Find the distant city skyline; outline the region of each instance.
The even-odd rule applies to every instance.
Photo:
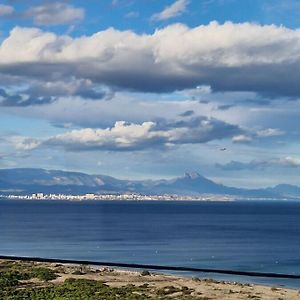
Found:
[[[299,16],[300,2],[295,0],[149,0],[31,1],[7,0],[0,3],[0,168],[28,167],[79,171],[91,174],[104,174],[126,179],[175,178],[187,171],[195,171],[215,181],[231,186],[255,188],[275,185],[280,183],[299,184],[300,156],[300,87],[300,21]]]

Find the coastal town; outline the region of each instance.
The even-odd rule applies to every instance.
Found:
[[[40,192],[38,193],[34,193],[30,195],[0,195],[0,198],[4,199],[17,200],[55,200],[76,201],[93,200],[98,201],[102,200],[104,201],[117,200],[122,201],[126,200],[131,201],[232,201],[236,199],[231,195],[199,194],[201,195],[180,195],[174,194],[152,195],[146,195],[134,193],[112,194],[99,194],[89,193],[82,195],[60,194],[45,194]]]

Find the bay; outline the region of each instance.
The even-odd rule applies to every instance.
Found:
[[[143,201],[86,201],[76,202],[54,201],[16,201],[0,200],[0,255],[35,256],[53,258],[76,259],[100,261],[194,267],[295,274],[300,274],[300,203],[295,201],[286,202],[282,201],[191,202]],[[188,273],[183,275],[268,284],[273,285],[283,285],[300,288],[299,280],[280,280],[232,276],[222,276],[214,274],[194,274]]]

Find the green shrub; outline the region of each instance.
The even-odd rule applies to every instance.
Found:
[[[26,280],[30,279],[30,277],[28,273],[23,273],[16,271],[12,270],[14,271],[1,271],[0,274],[0,288],[12,287],[15,286],[19,285],[19,281],[22,280]]]
[[[52,270],[47,268],[41,267],[36,267],[38,268],[33,268],[30,273],[32,278],[38,278],[39,280],[46,281],[50,281],[55,279],[58,277],[56,273]]]

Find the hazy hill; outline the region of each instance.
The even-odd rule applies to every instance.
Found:
[[[265,189],[268,191],[272,193],[279,194],[285,197],[300,197],[300,187],[298,186],[286,184],[282,184],[275,186],[276,187]]]
[[[14,194],[28,194],[37,192],[52,193],[78,194],[93,193],[111,193],[132,192],[150,194],[184,194],[189,195],[206,193],[213,194],[227,194],[240,196],[259,197],[267,197],[296,196],[300,196],[300,187],[285,185],[281,185],[273,188],[252,190],[230,187],[217,183],[204,177],[197,173],[185,173],[184,176],[169,180],[120,180],[109,176],[101,175],[92,175],[76,172],[71,172],[56,170],[32,169],[22,169],[0,169],[0,193],[5,194],[13,193]]]

